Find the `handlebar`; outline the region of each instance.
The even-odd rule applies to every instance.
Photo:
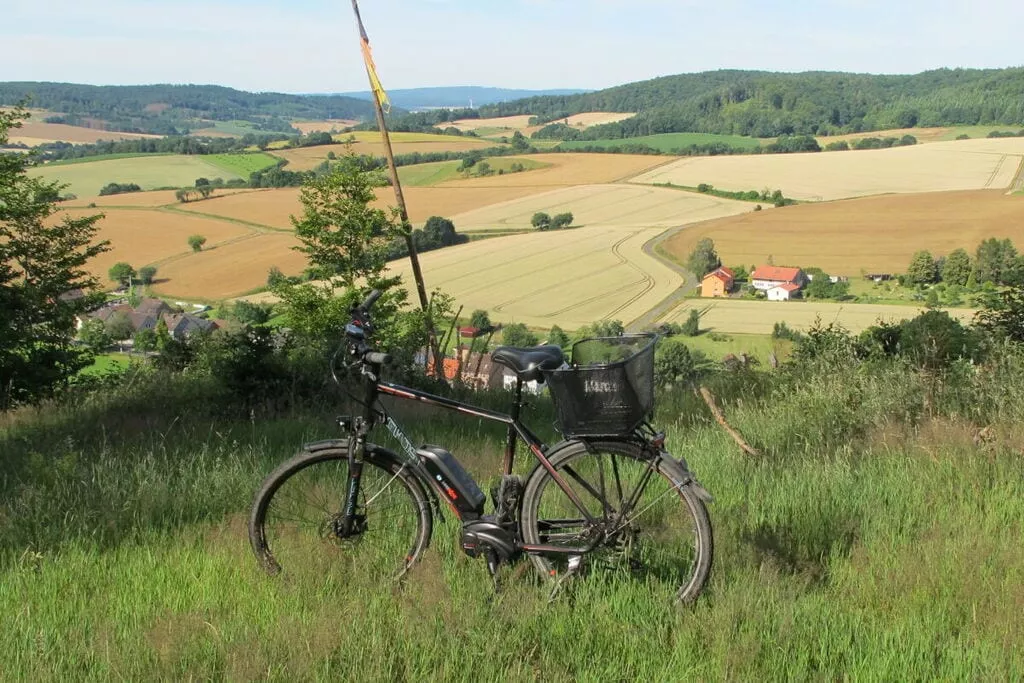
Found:
[[[360,312],[365,314],[369,312],[369,311],[382,294],[381,290],[373,289],[362,303],[357,307]]]

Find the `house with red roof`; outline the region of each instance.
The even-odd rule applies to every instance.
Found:
[[[735,274],[730,268],[720,267],[704,276],[701,283],[701,297],[722,297],[727,295],[733,287],[735,279]]]

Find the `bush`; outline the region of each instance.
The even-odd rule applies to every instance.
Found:
[[[139,192],[143,189],[138,185],[134,183],[109,183],[99,190],[99,196],[106,196],[124,193]]]

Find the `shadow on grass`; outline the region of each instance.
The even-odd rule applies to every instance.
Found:
[[[767,570],[794,577],[804,577],[811,586],[826,586],[829,579],[829,564],[834,556],[848,557],[858,537],[858,524],[852,519],[845,519],[818,519],[818,525],[812,528],[794,524],[773,524],[763,523],[741,533],[741,541],[753,551],[755,559],[762,571]]]

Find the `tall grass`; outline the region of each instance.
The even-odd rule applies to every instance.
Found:
[[[452,518],[436,525],[432,549],[402,585],[361,573],[267,577],[259,572],[246,544],[245,519],[252,493],[266,473],[308,440],[333,436],[334,406],[300,410],[269,420],[212,409],[186,381],[140,381],[125,391],[4,418],[0,448],[0,678],[93,680],[171,678],[386,680],[768,680],[798,678],[1014,680],[1024,677],[1024,459],[1021,455],[1024,379],[1019,358],[1008,356],[995,368],[962,367],[941,379],[891,365],[874,368],[840,366],[783,375],[755,374],[717,377],[712,384],[730,419],[764,454],[758,460],[742,455],[687,390],[662,398],[657,421],[670,430],[669,448],[687,460],[717,501],[710,507],[716,534],[716,562],[706,594],[692,609],[674,609],[641,581],[597,574],[575,583],[551,605],[527,562],[502,572],[503,591],[495,595],[483,564],[461,555]],[[447,413],[407,410],[399,415],[419,440],[446,444],[485,485],[500,465],[502,430]],[[534,423],[550,439],[550,407],[538,401]]]

